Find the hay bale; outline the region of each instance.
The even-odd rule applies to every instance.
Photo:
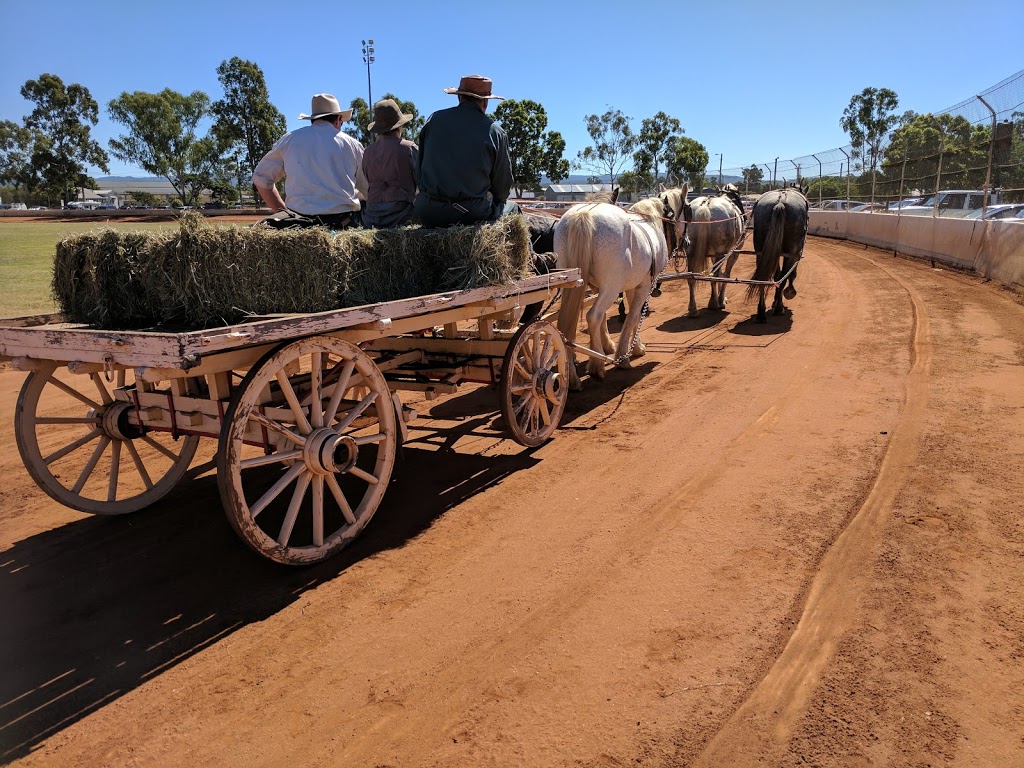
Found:
[[[322,228],[279,230],[264,227],[212,226],[199,214],[185,214],[177,232],[125,232],[107,229],[66,238],[57,245],[52,288],[57,305],[69,320],[107,328],[143,328],[155,325],[195,329],[236,323],[248,316],[285,313],[309,313],[488,285],[513,283],[530,272],[529,230],[520,216],[508,216],[493,224],[437,230],[409,227],[392,230],[350,230],[334,233]]]

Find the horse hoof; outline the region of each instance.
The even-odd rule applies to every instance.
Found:
[[[798,294],[794,286],[790,285],[783,290],[783,294],[784,298],[788,300],[792,300]]]
[[[693,310],[695,311],[690,311],[687,313],[687,317],[695,318],[700,316],[700,314],[699,310]]]

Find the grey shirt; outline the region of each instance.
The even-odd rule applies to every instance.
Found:
[[[463,103],[454,107],[433,113],[424,125],[419,139],[420,155],[420,172],[419,176],[420,196],[445,203],[485,199],[489,192],[495,204],[507,201],[513,182],[507,136],[501,127],[474,104]]]

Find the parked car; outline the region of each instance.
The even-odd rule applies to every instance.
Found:
[[[984,218],[985,220],[996,219],[1016,219],[1020,213],[1024,212],[1024,203],[1012,203],[1010,204],[1001,204],[991,205],[984,209],[978,209],[967,214],[964,219],[979,219]]]
[[[43,211],[48,209],[44,206],[35,206],[30,208],[27,210],[38,211]]]
[[[851,210],[856,207],[864,205],[864,201],[852,200],[826,200],[816,209],[826,211],[846,211]]]
[[[986,192],[979,190],[945,190],[929,197],[919,205],[908,206],[901,208],[900,213],[904,215],[932,215],[934,210],[936,215],[948,217],[964,217],[972,211],[982,209]],[[1001,203],[999,192],[989,193],[989,205]]]
[[[878,212],[887,210],[884,205],[877,203],[863,203],[850,207],[848,210],[852,212]]]
[[[898,210],[914,205],[920,205],[926,198],[918,196],[919,197],[911,197],[905,198],[899,201],[895,201],[888,204],[888,210]]]

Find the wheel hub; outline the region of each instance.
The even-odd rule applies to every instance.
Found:
[[[324,475],[349,472],[355,465],[358,455],[358,446],[350,436],[339,435],[330,428],[321,428],[313,431],[307,438],[303,453],[303,458],[308,468],[315,474]]]
[[[534,377],[533,385],[535,394],[539,397],[544,398],[551,402],[557,402],[561,388],[561,382],[560,375],[555,371],[545,369],[537,372]]]
[[[132,440],[140,436],[140,430],[130,422],[129,416],[134,410],[133,405],[127,402],[117,401],[107,406],[100,411],[90,411],[90,415],[100,417],[100,424],[106,435],[112,439],[121,441]]]

